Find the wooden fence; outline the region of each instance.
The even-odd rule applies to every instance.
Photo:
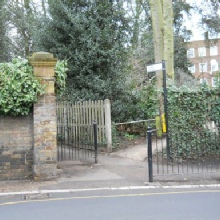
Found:
[[[63,102],[61,101],[57,102],[57,121],[58,135],[59,133],[59,128],[63,126],[68,128],[69,127],[78,127],[78,128],[92,125],[94,120],[97,122],[98,140],[98,145],[106,145],[109,152],[113,151],[112,150],[112,145],[111,122],[111,111],[110,102],[107,98],[106,100],[87,101],[77,102]],[[78,132],[83,131],[80,129],[78,129]],[[78,134],[80,136],[84,134]]]

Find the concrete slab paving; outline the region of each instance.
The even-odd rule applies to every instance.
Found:
[[[161,187],[165,186],[204,185],[208,186],[211,185],[220,186],[220,173],[204,173],[196,175],[194,174],[174,175],[154,176],[154,183],[148,183],[148,170],[146,158],[146,144],[134,146],[109,154],[105,153],[100,153],[98,157],[98,164],[96,165],[89,161],[72,161],[60,162],[58,165],[59,174],[56,180],[37,182],[31,180],[9,181],[0,181],[0,195],[3,195],[4,193],[40,191],[45,190],[50,190],[54,191],[62,189],[68,190],[79,189],[113,188],[128,187]]]

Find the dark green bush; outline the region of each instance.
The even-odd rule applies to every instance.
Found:
[[[44,88],[33,74],[33,68],[28,64],[28,60],[19,58],[17,58],[12,60],[12,62],[6,63],[1,63],[0,66],[0,114],[5,115],[26,115],[29,113],[33,103],[36,102],[39,95],[43,94]]]
[[[11,61],[13,62],[4,63],[0,63],[0,115],[11,115],[15,116],[20,115],[28,115],[31,109],[33,104],[37,101],[38,97],[44,93],[44,87],[34,75],[33,72],[33,68],[29,64],[27,59],[16,58]],[[57,93],[60,94],[65,90],[66,73],[67,69],[66,65],[67,65],[66,61],[58,61],[55,70],[55,88]]]

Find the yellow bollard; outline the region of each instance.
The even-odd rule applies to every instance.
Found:
[[[165,134],[167,130],[166,128],[166,124],[165,113],[163,113],[162,116],[162,129]]]

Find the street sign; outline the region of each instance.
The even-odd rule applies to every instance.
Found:
[[[160,70],[162,70],[163,69],[162,64],[163,63],[156,63],[158,64],[154,64],[147,66],[147,72],[154,72]]]

